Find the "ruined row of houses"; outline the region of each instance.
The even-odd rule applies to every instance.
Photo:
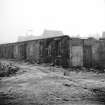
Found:
[[[95,40],[97,39],[92,38],[84,39],[76,38],[72,38],[67,35],[59,36],[55,37],[51,37],[43,38],[33,40],[18,42],[14,43],[2,44],[0,46],[0,58],[13,59],[21,60],[25,60],[29,61],[33,63],[49,63],[60,66],[67,67],[76,67],[80,66],[89,67],[94,67],[98,66],[105,67],[105,40],[103,39]]]

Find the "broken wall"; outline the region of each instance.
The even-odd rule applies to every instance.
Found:
[[[26,59],[26,43],[18,43],[14,45],[14,58],[17,59]]]
[[[68,50],[69,52],[68,48],[69,50],[69,39],[68,41],[69,37],[65,36],[61,36],[61,37],[48,38],[46,39],[40,40],[40,48],[39,46],[40,50],[40,62],[43,63],[54,63],[52,64],[57,65],[61,66],[60,65],[64,66],[68,66],[69,62],[68,64],[69,59],[68,61],[69,57],[69,55]]]
[[[27,48],[26,49],[27,55],[26,53],[27,57],[26,59],[29,60],[29,61],[34,63],[35,62],[39,62],[39,41],[37,40],[35,41],[31,41],[27,43]]]
[[[93,38],[87,38],[89,39],[84,39],[84,46],[83,44],[84,50],[84,66],[87,67],[94,67],[98,65],[99,63],[99,54],[98,50],[100,42],[98,42],[100,41]]]
[[[105,40],[103,39],[104,40],[100,40],[99,47],[98,48],[99,60],[99,66],[103,68],[104,67],[105,69]]]
[[[70,66],[73,67],[79,66],[83,66],[83,41],[79,38],[71,38],[70,41],[70,56],[69,54],[70,58]]]

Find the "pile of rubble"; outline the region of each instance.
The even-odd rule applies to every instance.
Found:
[[[11,63],[8,64],[0,62],[0,77],[4,77],[12,75],[16,73],[19,69],[20,68]]]

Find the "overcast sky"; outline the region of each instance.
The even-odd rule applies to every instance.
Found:
[[[92,36],[92,35],[97,36],[96,33],[102,34],[100,33],[105,30],[105,1],[103,0],[0,0],[0,43],[10,42],[17,41],[17,36],[24,35],[26,34],[28,30],[32,29],[34,35],[41,35],[44,29],[55,30],[61,30],[65,33],[63,34],[68,34],[71,36],[75,36],[79,34],[83,37]]]

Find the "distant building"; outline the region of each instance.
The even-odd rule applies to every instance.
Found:
[[[50,30],[44,30],[43,34],[41,35],[44,37],[48,37],[59,36],[64,35],[62,31]]]
[[[102,38],[105,38],[105,32],[102,33]]]
[[[62,31],[48,30],[44,30],[43,34],[39,36],[29,35],[23,36],[19,36],[18,39],[19,43],[21,41],[23,41],[31,40],[44,38],[51,37],[60,36],[64,35]]]
[[[19,43],[21,41],[33,40],[37,38],[38,38],[38,36],[28,35],[24,36],[19,36],[18,39]]]
[[[33,40],[37,38],[39,36],[35,36],[34,37],[33,32],[30,28],[30,30],[28,30],[25,36],[18,36],[18,40],[19,42],[22,41]]]

